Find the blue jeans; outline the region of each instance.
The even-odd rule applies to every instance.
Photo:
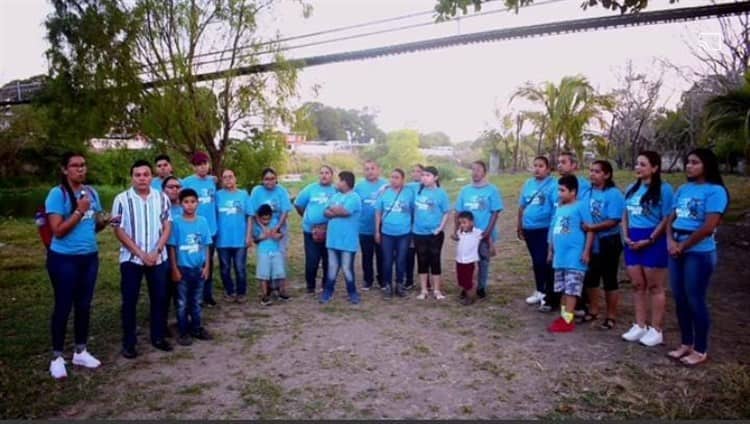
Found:
[[[305,268],[305,276],[307,291],[311,293],[315,291],[316,285],[316,278],[318,270],[318,265],[322,260],[323,277],[321,280],[321,287],[325,287],[326,275],[329,266],[328,255],[328,250],[325,245],[325,242],[318,243],[313,240],[312,233],[304,232]]]
[[[489,268],[490,258],[489,254],[490,242],[486,239],[481,239],[479,246],[479,255],[480,257],[478,269],[478,289],[486,290],[488,280],[489,272]]]
[[[396,277],[396,283],[397,287],[402,288],[403,286],[407,263],[407,257],[411,234],[407,234],[398,236],[393,236],[382,234],[381,239],[381,250],[383,269],[383,282],[386,287],[391,287],[393,280],[393,267],[395,259]]]
[[[214,255],[216,250],[215,246],[217,238],[215,234],[212,238],[212,243],[209,247],[208,259],[209,263],[209,267],[208,276],[204,283],[203,287],[202,298],[202,302],[207,299],[213,300],[213,277]]]
[[[51,317],[50,325],[53,351],[61,354],[63,350],[67,323],[71,311],[74,307],[74,338],[76,346],[82,346],[86,345],[89,329],[91,303],[93,296],[99,264],[98,253],[94,253],[82,255],[69,255],[61,254],[48,250],[46,264],[48,272],[54,291],[54,307]]]
[[[540,229],[524,229],[523,234],[532,262],[535,279],[536,289],[539,292],[544,293],[549,289],[552,284],[552,270],[551,265],[547,263],[548,247],[548,228],[542,228]]]
[[[327,273],[327,280],[322,297],[324,301],[330,300],[335,290],[335,284],[339,270],[343,271],[346,286],[349,297],[353,300],[358,298],[355,282],[354,263],[356,252],[352,252],[335,249],[328,249],[328,255],[329,261]]]
[[[182,337],[190,333],[194,333],[201,328],[201,303],[204,281],[201,275],[201,268],[195,268],[179,267],[182,277],[178,285],[178,298],[177,317],[179,332]]]
[[[359,240],[362,253],[362,265],[364,284],[365,287],[372,287],[375,280],[375,270],[377,273],[377,281],[379,286],[383,287],[382,274],[382,264],[381,249],[375,244],[374,235],[359,234]],[[373,267],[373,254],[375,258],[375,267]]]
[[[121,277],[123,348],[132,349],[136,344],[136,312],[142,280],[145,275],[147,281],[150,307],[150,334],[152,344],[164,339],[167,324],[166,305],[167,285],[171,283],[168,280],[168,265],[166,261],[158,265],[149,267],[130,262],[124,262],[120,264]]]
[[[687,252],[678,258],[670,257],[669,262],[670,286],[675,300],[677,317],[681,333],[681,341],[684,345],[693,346],[695,350],[701,353],[706,353],[708,346],[708,335],[710,324],[710,315],[706,300],[707,291],[711,276],[716,266],[717,260],[716,250],[711,252]]]
[[[409,246],[407,250],[405,278],[405,282],[408,287],[414,284],[414,275],[416,259],[417,254],[415,245],[413,239],[415,235],[411,234],[409,236]]]
[[[237,295],[245,296],[247,293],[247,275],[246,271],[247,253],[247,249],[244,247],[240,248],[217,248],[220,262],[220,270],[222,281],[226,294],[231,296],[236,294]],[[236,280],[236,288],[231,276],[232,269],[234,269]]]

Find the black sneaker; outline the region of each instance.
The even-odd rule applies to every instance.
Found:
[[[459,297],[460,300],[466,299],[466,297],[467,295],[465,290],[461,290]]]
[[[196,339],[206,341],[211,340],[214,338],[202,327],[195,332],[194,332],[192,336]]]
[[[173,351],[173,347],[166,340],[162,339],[157,341],[151,344],[157,349],[160,350],[167,352]]]
[[[133,359],[137,357],[138,353],[134,347],[130,347],[132,348],[123,348],[121,352],[121,354],[124,358],[129,359]]]
[[[188,334],[184,335],[182,335],[178,337],[177,342],[179,345],[184,346],[188,346],[192,345],[193,341],[191,336]]]
[[[486,291],[484,288],[481,288],[477,289],[477,295],[479,299],[483,299],[487,296]]]
[[[285,294],[279,294],[279,299],[281,299],[283,301],[287,301],[291,299],[291,298],[288,294],[284,293]]]
[[[386,300],[391,300],[393,297],[393,292],[391,288],[387,286],[383,288],[383,293],[385,301]]]
[[[203,304],[202,302],[202,307],[214,307],[217,305],[216,301],[212,298],[208,298],[210,299],[204,299]]]
[[[262,298],[260,303],[264,306],[268,306],[272,304],[270,297],[266,296]]]
[[[415,286],[413,282],[407,282],[407,283],[403,285],[403,290],[410,291],[408,290],[413,290]]]

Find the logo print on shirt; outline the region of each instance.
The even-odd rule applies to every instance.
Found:
[[[590,208],[592,217],[601,218],[602,218],[603,201],[599,200],[591,199],[590,202]]]
[[[200,248],[201,240],[201,233],[190,233],[186,235],[185,244],[180,246],[180,250],[190,254],[198,253]]]
[[[209,204],[212,202],[213,190],[208,188],[204,188],[200,189],[199,203],[202,204]]]
[[[239,213],[241,209],[241,202],[234,200],[227,200],[224,207],[219,208],[219,212],[228,215],[234,215]]]
[[[464,206],[467,210],[476,211],[484,211],[489,209],[487,197],[482,195],[473,195],[468,201],[464,202]]]
[[[677,209],[676,214],[678,218],[692,219],[696,219],[700,220],[703,219],[703,214],[702,214],[704,202],[702,199],[694,198],[688,198],[686,199],[680,199],[680,203]]]
[[[310,202],[313,203],[320,205],[326,205],[331,197],[332,196],[328,193],[317,193],[311,197]]]
[[[559,217],[555,226],[554,231],[555,234],[569,234],[570,232],[570,217],[566,216],[562,216],[560,217]]]
[[[415,204],[417,210],[427,211],[431,211],[436,209],[436,202],[432,199],[426,196],[419,196]]]

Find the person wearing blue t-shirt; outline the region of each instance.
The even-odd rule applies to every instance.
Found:
[[[414,211],[413,237],[417,253],[418,269],[421,291],[417,298],[423,301],[428,295],[428,277],[433,290],[433,294],[436,300],[441,300],[445,298],[440,289],[441,279],[441,254],[444,241],[444,229],[448,219],[451,207],[448,195],[445,190],[440,187],[438,170],[432,166],[428,166],[423,169],[422,176],[422,183],[417,190],[413,207]]]
[[[182,215],[182,207],[180,203],[179,196],[182,187],[179,179],[173,176],[167,176],[162,182],[161,191],[165,193],[169,199],[170,203],[170,214],[173,219]],[[168,284],[166,298],[166,304],[165,309],[167,318],[169,315],[170,306],[174,306],[175,314],[178,308],[178,299],[177,284]],[[164,334],[169,334],[168,328],[164,330]]]
[[[589,322],[596,319],[599,313],[599,301],[601,294],[599,287],[602,280],[605,293],[606,307],[606,314],[600,328],[607,330],[614,328],[617,317],[617,306],[619,302],[618,281],[619,260],[622,250],[622,242],[620,234],[620,224],[624,210],[624,196],[614,183],[613,167],[607,160],[595,160],[590,167],[590,178],[593,185],[588,204],[593,221],[592,225],[584,225],[584,229],[594,233],[595,237],[590,264],[584,280],[584,285],[589,303],[588,310],[584,316],[579,319],[581,323]]]
[[[88,336],[91,307],[99,264],[96,233],[106,227],[108,220],[96,221],[96,214],[102,211],[98,195],[94,189],[84,184],[87,172],[85,156],[75,153],[67,153],[62,156],[61,167],[61,184],[51,189],[45,201],[46,221],[53,235],[51,244],[48,248],[46,266],[54,291],[54,306],[51,318],[52,358],[49,369],[52,378],[59,379],[68,377],[63,356],[67,323],[71,309],[75,310],[74,333],[75,349],[72,362],[77,365],[95,369],[102,363],[86,350]]]
[[[416,245],[412,233],[412,235],[407,253],[406,273],[404,287],[406,290],[410,290],[415,287],[414,278],[414,271],[416,260]],[[412,181],[405,184],[407,188],[411,189],[415,193],[418,191],[422,183],[422,176],[425,169],[423,165],[418,163],[413,166],[411,175]],[[430,286],[430,282],[428,279],[428,286]]]
[[[278,184],[278,179],[276,171],[271,168],[266,168],[261,171],[262,184],[254,187],[251,192],[250,197],[250,210],[252,214],[255,211],[263,204],[267,204],[272,208],[273,216],[272,222],[275,227],[274,230],[280,232],[283,236],[280,241],[282,254],[286,257],[286,249],[288,238],[287,220],[289,213],[292,209],[289,193],[285,188]],[[251,219],[250,224],[251,227],[256,223]]]
[[[622,227],[624,246],[624,258],[628,275],[633,285],[634,299],[635,321],[630,328],[622,337],[625,341],[638,342],[647,346],[655,346],[663,343],[662,328],[666,303],[665,284],[668,262],[668,256],[665,229],[671,211],[672,197],[672,187],[660,179],[661,156],[655,151],[643,151],[637,156],[635,167],[637,181],[629,186],[625,195],[625,212],[623,216]],[[651,309],[650,327],[647,325],[649,304]]]
[[[196,152],[192,157],[191,162],[196,173],[182,180],[182,185],[185,189],[190,188],[196,191],[199,203],[197,214],[205,218],[208,224],[212,237],[215,237],[217,228],[216,223],[216,190],[217,180],[215,176],[209,175],[210,167],[210,157],[204,152]],[[215,248],[215,242],[209,248],[208,258],[209,264],[209,273],[203,285],[203,304],[210,307],[217,305],[213,296],[213,268]]]
[[[220,265],[220,272],[225,291],[225,300],[245,303],[247,292],[247,278],[246,273],[248,238],[248,222],[250,214],[248,208],[249,196],[246,190],[237,188],[236,176],[232,170],[227,169],[222,172],[222,184],[224,188],[216,193],[217,217],[217,227],[216,244]],[[232,280],[232,270],[234,270],[235,281]]]
[[[328,269],[328,254],[326,246],[326,239],[328,218],[324,214],[330,199],[336,192],[336,188],[332,185],[333,171],[331,167],[324,165],[320,169],[318,182],[306,186],[296,197],[294,205],[297,212],[302,218],[302,226],[304,239],[305,261],[305,279],[308,294],[314,294],[316,287],[316,278],[318,271],[318,266],[322,261],[323,276],[320,286],[324,287],[326,279],[325,275]]]
[[[386,180],[380,177],[380,168],[374,160],[365,160],[364,165],[364,173],[365,179],[356,183],[354,190],[360,197],[362,201],[359,228],[359,240],[362,258],[363,284],[362,290],[366,291],[372,288],[374,281],[377,281],[379,287],[383,289],[381,248],[376,245],[374,236],[375,230],[375,206],[378,198],[388,184]],[[373,266],[373,256],[375,260],[375,266]]]
[[[177,342],[184,347],[192,344],[192,339],[209,340],[213,338],[202,325],[201,314],[201,301],[203,297],[203,290],[202,286],[209,274],[209,262],[208,258],[209,248],[213,240],[207,220],[196,213],[199,206],[199,196],[195,190],[188,188],[181,191],[179,197],[183,210],[183,214],[173,218],[173,224],[168,245],[172,276],[172,280],[177,283],[178,291],[178,306],[177,310],[179,335]]]
[[[463,187],[459,193],[455,206],[456,218],[454,225],[454,237],[459,227],[457,220],[458,212],[469,211],[473,214],[476,227],[483,231],[483,237],[478,248],[480,257],[478,274],[477,295],[480,299],[486,297],[486,292],[489,275],[489,266],[490,258],[495,252],[494,243],[499,238],[496,224],[499,214],[504,209],[502,195],[499,189],[487,180],[487,167],[483,161],[475,161],[472,165],[472,183]]]
[[[375,241],[380,245],[383,264],[383,270],[384,296],[389,300],[394,294],[400,297],[406,296],[404,285],[404,278],[406,269],[407,255],[412,229],[412,206],[414,202],[414,191],[404,185],[405,172],[397,167],[391,174],[390,184],[376,201],[375,228]],[[393,285],[393,273],[394,261],[396,270],[396,281]]]
[[[276,224],[272,207],[266,203],[262,203],[254,213],[255,222],[252,226],[253,241],[257,247],[256,252],[256,277],[261,283],[261,304],[268,307],[272,302],[270,297],[273,287],[279,287],[279,298],[284,301],[289,300],[285,287],[286,271],[286,266],[281,244],[281,240],[284,236]]]
[[[549,236],[550,247],[548,258],[554,268],[555,291],[562,295],[561,316],[554,321],[547,330],[551,332],[566,332],[573,331],[575,327],[573,312],[583,290],[584,276],[589,263],[594,236],[592,232],[587,232],[584,227],[593,223],[589,207],[585,202],[577,200],[578,179],[572,175],[565,175],[558,180],[558,187],[560,203],[555,211]]]
[[[687,155],[686,171],[688,182],[680,187],[675,194],[673,204],[673,211],[669,218],[667,229],[670,256],[669,261],[670,286],[675,299],[676,311],[681,334],[681,346],[667,354],[671,357],[689,366],[696,366],[707,361],[708,337],[710,322],[710,315],[706,301],[708,286],[717,262],[716,244],[714,234],[728,208],[729,197],[719,170],[718,160],[711,150],[699,147]]]
[[[173,169],[171,164],[171,160],[169,156],[165,154],[157,155],[155,159],[156,172],[156,176],[152,177],[151,187],[158,191],[162,191],[164,183],[168,177],[172,177],[173,173]]]
[[[359,216],[361,208],[361,200],[358,194],[353,191],[355,180],[354,174],[348,171],[344,171],[339,174],[339,180],[337,186],[338,192],[330,200],[324,214],[329,219],[328,232],[326,240],[326,246],[328,250],[329,265],[326,284],[319,303],[326,304],[332,299],[339,270],[343,272],[350,303],[357,304],[361,301],[355,283],[354,262],[356,253],[359,248],[358,238]]]
[[[546,293],[553,292],[553,284],[552,267],[547,263],[548,241],[548,231],[553,211],[552,192],[557,190],[557,184],[554,178],[549,175],[551,171],[548,158],[539,155],[533,162],[533,178],[528,179],[523,186],[519,198],[519,208],[517,222],[517,237],[525,242],[532,260],[536,289],[526,300],[527,305],[545,304]]]

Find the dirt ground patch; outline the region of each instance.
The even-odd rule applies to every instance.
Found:
[[[458,304],[452,263],[453,243],[444,248],[448,300],[417,301],[413,294],[407,299],[383,300],[377,291],[364,292],[362,305],[349,306],[341,280],[333,303],[325,307],[304,294],[304,281],[293,278],[293,300],[272,306],[223,304],[206,312],[205,322],[217,339],[166,353],[154,351],[141,335],[141,356],[132,362],[116,356],[104,359],[112,381],[95,396],[62,411],[65,418],[163,418],[220,419],[243,418],[555,418],[646,417],[685,418],[710,417],[738,418],[750,416],[745,400],[750,393],[748,314],[741,313],[749,302],[746,240],[750,239],[748,221],[724,225],[720,231],[720,261],[710,292],[714,322],[711,338],[712,361],[703,368],[688,371],[664,357],[668,348],[679,341],[672,301],[668,303],[665,346],[650,349],[621,341],[620,334],[626,330],[633,315],[629,284],[624,287],[620,319],[614,331],[602,331],[593,326],[579,326],[573,334],[551,335],[545,329],[554,316],[537,312],[522,301],[532,288],[529,259],[524,246],[509,234],[515,223],[512,214],[504,213],[501,218],[502,240],[492,266],[489,299],[467,308]],[[291,252],[303,252],[298,244]]]

